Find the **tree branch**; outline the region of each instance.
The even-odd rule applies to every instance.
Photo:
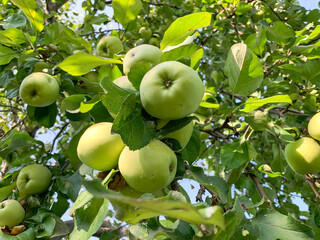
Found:
[[[268,203],[270,204],[269,208],[271,209],[275,209],[274,208],[271,201],[268,198],[265,193],[262,186],[259,181],[257,177],[254,174],[250,173],[248,174],[249,176],[252,180],[261,198],[265,198]]]
[[[5,134],[1,136],[0,140],[1,140],[12,131],[18,126],[22,123],[24,122],[27,117],[26,115],[25,117],[10,128]]]
[[[53,140],[52,144],[48,152],[49,153],[51,153],[52,152],[56,141],[62,133],[67,126],[68,126],[69,122],[66,122],[61,128],[60,130]]]
[[[313,178],[308,175],[304,175],[304,177],[305,177],[307,181],[314,193],[317,198],[320,199],[320,195],[319,194],[314,187],[313,183],[311,179]]]

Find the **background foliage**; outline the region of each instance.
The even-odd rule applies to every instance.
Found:
[[[27,213],[24,223],[26,230],[17,236],[1,235],[1,239],[62,239],[86,239],[94,235],[106,240],[127,236],[131,239],[320,239],[319,174],[303,176],[295,173],[286,163],[283,150],[287,143],[309,134],[306,129],[309,118],[319,110],[320,41],[319,9],[308,11],[293,0],[184,0],[145,1],[137,0],[83,1],[84,18],[75,12],[75,1],[0,0],[0,156],[1,164],[0,199],[12,198],[20,200]],[[157,198],[149,193],[139,199],[123,196],[117,192],[121,180],[117,183],[119,176],[116,170],[108,173],[98,173],[82,165],[76,155],[77,141],[89,124],[105,121],[114,122],[113,128],[130,148],[138,149],[144,146],[154,137],[160,137],[186,125],[192,118],[178,120],[162,131],[155,131],[155,120],[145,115],[134,93],[116,87],[111,81],[122,75],[122,55],[109,59],[97,57],[94,53],[98,40],[109,34],[120,37],[125,48],[124,54],[133,47],[145,43],[156,45],[164,51],[162,61],[176,60],[197,69],[212,99],[201,103],[202,114],[206,116],[206,121],[196,125],[192,138],[184,150],[175,149],[179,159],[179,168],[175,179],[165,195]],[[47,107],[37,108],[25,105],[18,96],[19,84],[29,74],[43,69],[60,80],[61,93],[57,102]],[[47,193],[21,200],[16,189],[16,177],[22,167],[35,162],[46,164],[54,175],[53,183]],[[179,183],[183,179],[193,179],[201,185],[195,200],[191,198]],[[137,90],[143,76],[150,66],[142,65],[128,75]],[[99,71],[100,84],[87,83],[83,75],[95,68]],[[37,140],[38,135],[53,130],[57,135],[50,144]],[[308,211],[301,211],[292,197],[298,197],[308,205]],[[60,220],[69,208],[73,221]],[[127,128],[123,126],[128,116],[131,120]],[[142,34],[141,28],[149,29],[147,34]],[[115,120],[109,113],[119,113]],[[111,10],[115,13],[111,17],[106,14]]]

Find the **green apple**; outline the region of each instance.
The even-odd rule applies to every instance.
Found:
[[[129,50],[126,54],[123,60],[123,73],[127,75],[130,71],[131,68],[136,64],[140,62],[149,62],[155,64],[157,64],[161,62],[162,52],[159,48],[149,44],[143,44]]]
[[[140,149],[135,151],[131,151],[128,147],[125,147],[120,156],[119,161],[119,168],[120,172],[130,187],[140,192],[154,192],[163,188],[170,184],[174,178],[176,173],[177,165],[177,159],[175,153],[165,144],[159,140],[153,139],[148,145]]]
[[[49,67],[50,69],[50,67],[49,63],[47,63],[43,61],[41,61],[37,62],[34,66],[34,68],[33,72],[45,72],[42,70],[48,70]]]
[[[192,135],[193,131],[193,122],[191,121],[190,123],[178,130],[168,134],[163,137],[164,138],[170,138],[174,139],[178,141],[182,149],[186,146],[190,139]],[[158,123],[158,129],[164,127],[168,122],[168,120],[162,120],[160,119]]]
[[[149,44],[157,47],[159,46],[159,40],[157,38],[153,37],[149,40]]]
[[[294,171],[303,175],[310,173],[315,173],[320,171],[320,147],[318,143],[313,139],[308,137],[305,137],[300,139],[293,143],[288,144],[285,149],[285,156],[287,161],[289,165]]]
[[[125,145],[124,145],[119,134],[111,134],[112,123],[106,122],[100,122],[102,123],[97,123],[89,127],[83,134],[80,138],[77,148],[77,153],[79,158],[83,163],[92,168],[97,170],[104,171],[110,170],[116,167],[118,163],[119,156]]]
[[[152,32],[150,28],[145,27],[141,27],[139,31],[139,35],[140,33],[142,37],[147,40],[150,39],[151,35],[152,37]]]
[[[311,137],[312,137],[317,140],[320,140],[320,113],[318,113],[314,115],[310,120],[308,124],[308,131]]]
[[[34,72],[29,75],[23,79],[22,83],[21,83],[19,92],[20,96],[24,102],[31,106],[40,107],[44,107],[50,105],[56,101],[59,95],[60,88],[57,80],[50,75],[42,72]]]
[[[9,226],[7,227],[12,228],[15,226],[19,225],[23,220],[25,216],[25,211],[24,209],[19,202],[15,200],[10,199],[4,201],[0,203],[0,227]]]
[[[97,45],[97,52],[98,56],[104,57],[107,58],[113,58],[114,54],[116,54],[123,51],[123,49],[124,49],[121,41],[118,37],[112,36],[103,36],[105,37],[101,38]]]
[[[141,82],[140,89],[140,95],[142,104],[145,110],[152,116],[160,119],[169,120],[173,120],[183,118],[194,112],[198,107],[204,94],[204,87],[201,79],[196,71],[189,67],[177,61],[169,61],[158,64],[145,74]]]
[[[113,81],[115,84],[122,88],[128,88],[126,89],[136,90],[132,84],[129,80],[127,76],[122,76],[118,78]]]
[[[49,187],[51,183],[52,175],[49,169],[46,167],[40,164],[32,164],[25,167],[20,171],[18,176],[17,179],[17,187],[21,195],[34,195],[42,193],[46,191]]]

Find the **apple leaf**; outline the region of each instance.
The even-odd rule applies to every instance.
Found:
[[[116,115],[119,111],[123,103],[128,96],[128,95],[132,94],[132,91],[129,91],[118,86],[111,81],[110,78],[106,76],[101,79],[100,84],[106,91],[107,93],[100,96],[101,100],[103,104],[108,110],[111,113]]]
[[[197,160],[200,153],[201,144],[200,135],[200,131],[197,129],[199,128],[194,127],[192,135],[189,141],[185,147],[185,148],[181,150],[182,158],[186,161],[191,165],[196,160]]]
[[[40,125],[48,128],[52,127],[55,123],[57,114],[58,112],[56,103],[54,103],[50,105],[45,107],[36,107],[28,106],[27,108],[28,112],[28,116],[33,119],[37,121]]]
[[[100,181],[95,180],[91,181],[82,181],[88,191],[93,194],[97,198],[106,198],[113,201],[119,202],[123,204],[131,206],[136,208],[127,211],[128,214],[131,214],[131,218],[127,217],[123,220],[131,224],[135,224],[144,219],[156,216],[164,215],[165,216],[176,218],[192,223],[199,225],[201,224],[210,225],[215,224],[224,229],[224,219],[223,215],[222,210],[219,206],[208,207],[199,209],[189,203],[181,201],[174,200],[154,199],[146,199],[148,198],[139,199],[131,198],[114,191],[106,189],[102,186]]]
[[[8,64],[11,60],[17,56],[17,52],[13,50],[10,48],[4,46],[0,46],[0,65],[4,65]]]
[[[305,225],[293,217],[289,215],[287,216],[280,213],[274,210],[268,209],[262,209],[256,216],[256,217],[252,219],[250,223],[246,224],[244,227],[248,230],[250,235],[255,237],[259,239],[279,239],[304,240],[308,240],[315,239],[311,228]]]
[[[109,112],[102,103],[101,101],[100,101],[96,103],[90,111],[89,113],[92,118],[93,118],[95,123],[104,122],[111,122],[113,121],[113,117],[111,116]]]
[[[141,82],[144,76],[153,66],[150,62],[141,61],[141,62],[136,63],[134,68],[130,69],[130,71],[128,74],[128,78],[135,88],[135,89],[139,90]]]
[[[75,201],[77,198],[81,187],[80,178],[81,180],[81,175],[77,172],[70,176],[61,176],[56,178],[56,183],[58,188],[60,192],[66,195],[73,201]]]
[[[180,119],[176,120],[172,120],[168,122],[165,126],[160,129],[159,130],[157,134],[158,138],[162,138],[168,134],[169,134],[178,130],[184,127],[190,123],[191,121],[196,119],[196,117],[194,116],[189,116],[191,117],[187,117]]]
[[[4,45],[11,46],[22,44],[22,43],[26,42],[26,38],[22,30],[18,29],[11,28],[3,31],[0,31],[0,43]]]
[[[193,167],[191,166],[187,171],[185,175],[186,178],[192,179],[196,181],[200,184],[216,193],[220,198],[222,203],[226,203],[228,198],[229,190],[229,188],[227,182],[222,178],[218,176],[209,176],[205,174],[202,168],[198,167]]]
[[[225,73],[228,77],[229,82],[229,86],[232,92],[232,93],[241,95],[242,96],[248,96],[257,89],[260,85],[263,79],[264,74],[262,66],[259,60],[256,55],[252,53],[250,49],[243,43],[239,43],[233,45],[230,50],[225,64]]]
[[[306,80],[311,82],[311,83],[315,84],[319,83],[320,69],[320,61],[318,60],[308,60],[308,61],[302,64],[302,72],[301,74],[302,78]]]
[[[13,190],[16,186],[16,182],[13,183],[9,185],[5,186],[4,186],[0,188],[0,202],[1,202],[10,196],[13,192]]]
[[[117,21],[124,27],[130,22],[134,20],[137,16],[142,8],[142,4],[141,0],[113,0],[112,3],[112,7],[114,11],[114,16]]]
[[[44,27],[44,23],[43,12],[41,11],[37,11],[38,7],[37,6],[37,1],[35,0],[11,0],[11,2],[22,10],[25,14],[30,22],[32,27],[35,32],[40,32],[42,31]]]
[[[162,55],[162,62],[167,61],[177,61],[182,58],[190,58],[191,60],[190,68],[195,68],[200,60],[203,56],[203,49],[199,46],[195,44],[187,44],[189,45],[184,45],[166,52]]]
[[[211,23],[211,16],[212,14],[208,12],[202,12],[200,13],[195,13],[187,15],[183,17],[181,17],[175,20],[166,31],[160,45],[162,51],[163,50],[170,46],[174,46],[179,44],[183,42],[187,37],[193,34],[195,30],[206,27],[207,26]]]
[[[107,64],[112,64],[110,63],[118,64],[122,64],[122,61],[120,60],[113,59],[103,58],[96,56],[91,55],[84,52],[79,52],[65,59],[65,60],[58,65],[57,66],[61,68],[63,70],[69,73],[70,75],[77,76],[83,75],[91,71],[93,68]]]
[[[266,104],[273,103],[285,103],[292,104],[292,102],[291,98],[287,95],[275,95],[277,96],[268,97],[270,98],[260,99],[251,97],[248,99],[247,100],[245,104],[245,108],[240,110],[247,113],[259,108],[260,107]]]
[[[2,25],[4,29],[10,29],[8,28],[16,29],[16,28],[25,26],[27,21],[26,22],[26,18],[21,14],[17,13],[13,13],[5,20],[7,21],[0,21],[0,25]]]
[[[118,113],[118,114],[113,123],[112,130],[118,133],[121,137],[123,142],[128,146],[130,150],[136,150],[141,148],[145,146],[155,137],[156,131],[156,127],[154,121],[153,121],[142,114],[142,106],[136,103],[136,98],[135,93],[131,93],[125,100],[122,105]]]
[[[21,233],[20,233],[16,236],[8,235],[1,232],[0,235],[0,239],[3,240],[32,240],[36,239],[36,233],[34,228],[30,228],[25,231]]]
[[[239,139],[236,139],[234,142],[224,145],[220,152],[222,164],[226,167],[226,170],[235,169],[239,167],[243,164],[253,159],[257,154],[257,153],[254,147],[247,141],[241,143]]]
[[[268,40],[273,41],[281,45],[283,45],[294,39],[295,35],[294,31],[290,28],[284,23],[280,21],[276,21],[272,27],[267,28],[267,36]]]
[[[82,207],[75,210],[74,225],[75,226],[70,236],[70,240],[76,240],[80,239],[87,240],[98,230],[103,223],[108,211],[109,204],[107,199],[93,198],[86,204]]]

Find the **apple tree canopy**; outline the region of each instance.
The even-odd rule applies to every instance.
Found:
[[[301,175],[288,166],[285,151],[286,146],[310,135],[307,130],[309,121],[320,109],[320,9],[307,10],[296,1],[286,0],[117,0],[110,1],[90,0],[0,0],[0,202],[10,198],[18,201],[27,213],[19,225],[13,227],[1,226],[0,240],[59,239],[84,240],[97,237],[103,240],[128,239],[182,239],[186,240],[209,239],[225,240],[254,239],[268,240],[281,239],[301,240],[320,239],[320,176],[318,172]],[[161,140],[174,152],[177,162],[175,178],[168,186],[158,191],[142,193],[130,188],[117,167],[103,172],[92,169],[82,163],[77,154],[78,141],[89,126],[103,122],[112,122],[111,134],[119,134],[123,143],[132,151],[138,151],[155,139]],[[163,122],[147,113],[141,100],[140,84],[143,78],[159,62],[154,60],[141,57],[130,70],[126,77],[130,85],[121,85],[114,80],[125,75],[123,69],[124,56],[131,48],[149,43],[162,51],[161,62],[178,61],[199,74],[205,88],[205,94],[196,112],[182,118]],[[20,85],[25,78],[36,71],[51,75],[60,87],[51,89],[42,84],[35,85],[29,97],[45,96],[54,90],[60,92],[53,104],[40,107],[28,105],[28,97],[23,100],[20,96]],[[20,170],[32,164],[46,165],[52,175],[50,186],[40,194],[26,194],[17,188],[17,180]],[[98,55],[97,43],[107,34],[120,38],[123,50],[107,58]],[[194,126],[192,135],[183,149],[178,139],[185,136],[175,134],[191,122]],[[286,154],[290,160],[301,161],[302,156],[292,144],[294,153]],[[164,78],[163,82],[169,90],[172,83]],[[4,216],[0,208],[0,220],[15,216]],[[312,164],[320,163],[320,157],[315,156]],[[320,127],[320,123],[314,121],[313,126]],[[105,47],[115,44],[106,42]]]

